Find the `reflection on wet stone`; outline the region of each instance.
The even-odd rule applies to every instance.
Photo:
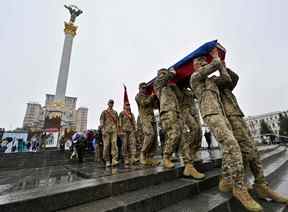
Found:
[[[68,159],[63,158],[61,162],[57,157],[54,163],[59,165],[52,166],[45,162],[41,161],[41,167],[28,168],[15,166],[15,168],[6,169],[0,169],[0,198],[6,195],[19,196],[19,195],[23,197],[22,192],[33,196],[35,191],[39,195],[47,195],[46,191],[53,192],[60,192],[64,190],[78,189],[83,186],[86,187],[93,184],[98,183],[103,187],[105,193],[119,194],[123,192],[127,189],[132,190],[138,189],[152,183],[152,182],[157,184],[167,180],[175,178],[175,172],[177,173],[176,176],[180,176],[182,172],[178,169],[166,170],[161,166],[157,167],[145,167],[141,165],[129,166],[128,167],[121,164],[114,168],[105,168],[102,164],[86,160],[86,162],[82,164],[67,162],[63,161]],[[199,160],[204,161],[211,161],[211,155],[204,151],[198,153]],[[215,149],[213,158],[218,160],[221,156],[219,151]],[[157,156],[159,160],[162,156]],[[94,192],[99,190],[97,187]],[[158,178],[154,178],[157,174]],[[1,165],[2,161],[0,161],[0,167]],[[179,162],[177,166],[179,168]],[[111,184],[113,181],[113,187]]]

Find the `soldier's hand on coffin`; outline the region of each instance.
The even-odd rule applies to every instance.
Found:
[[[210,52],[209,54],[211,55],[213,59],[218,58],[219,58],[219,56],[217,48],[213,48]]]

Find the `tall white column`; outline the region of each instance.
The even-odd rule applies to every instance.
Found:
[[[64,42],[62,55],[59,73],[57,83],[55,99],[55,102],[62,104],[65,102],[65,97],[69,72],[71,54],[72,52],[72,48],[73,40],[76,34],[77,27],[72,23],[71,22],[67,23],[65,21],[65,28],[64,30],[65,34],[65,38]]]

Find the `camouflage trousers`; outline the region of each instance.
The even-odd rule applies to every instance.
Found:
[[[143,145],[144,137],[144,135],[142,131],[143,130],[139,131],[141,130],[137,130],[136,133],[136,157],[138,158],[140,155],[141,150]]]
[[[124,131],[122,135],[121,134],[122,144],[122,149],[124,160],[128,160],[129,158],[137,156],[136,155],[136,138],[135,131]]]
[[[146,157],[152,157],[157,147],[157,132],[156,123],[154,122],[143,120],[142,121],[143,130],[144,138],[143,143],[141,151],[145,156]]]
[[[165,132],[165,137],[164,154],[164,158],[170,159],[173,153],[174,148],[176,145],[180,145],[181,135],[182,133],[181,124],[182,126],[180,114],[178,112],[174,111],[168,111],[160,114],[161,123],[163,128]]]
[[[204,117],[204,121],[208,126],[212,132],[218,142],[222,144],[223,149],[222,170],[222,175],[225,180],[233,182],[233,185],[241,189],[244,185],[244,172],[242,156],[239,144],[238,143],[234,136],[230,125],[226,117],[221,114],[215,114]]]
[[[243,159],[244,167],[246,169],[250,168],[250,169],[252,173],[255,178],[255,183],[261,184],[263,183],[267,183],[267,182],[264,176],[262,163],[261,162],[259,153],[257,149],[254,141],[250,134],[248,127],[246,124],[245,120],[240,116],[229,116],[228,119],[231,125],[233,132],[234,136],[238,142],[239,145],[241,150]]]
[[[183,129],[181,139],[182,153],[183,159],[185,164],[189,163],[193,163],[194,160],[196,156],[197,151],[201,148],[202,136],[202,132],[199,120],[194,116],[190,114],[185,114],[184,112],[183,117]]]
[[[117,133],[116,131],[114,132],[104,132],[102,136],[104,146],[103,149],[103,159],[106,161],[110,161],[110,154],[112,157],[112,159],[117,160],[118,155],[117,138]],[[111,148],[111,153],[110,150],[110,146]]]

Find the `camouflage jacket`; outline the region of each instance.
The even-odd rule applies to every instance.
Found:
[[[100,126],[102,126],[102,133],[113,132],[117,131],[118,127],[118,115],[116,111],[114,110],[110,111],[108,108],[101,113],[100,120]]]
[[[143,129],[142,122],[140,116],[141,115],[138,115],[137,120],[137,125],[136,126],[137,132],[141,132],[140,133],[142,132],[143,134]]]
[[[122,131],[129,131],[127,132],[135,131],[136,129],[136,123],[135,118],[133,114],[133,113],[128,114],[126,111],[122,111],[119,115],[119,127],[121,130]]]
[[[180,112],[179,103],[177,98],[176,91],[178,88],[177,86],[173,84],[169,84],[169,82],[172,78],[173,80],[174,75],[172,72],[168,71],[167,74],[164,75],[160,77],[158,75],[154,83],[154,89],[158,98],[160,102],[160,114],[164,112],[171,111],[175,111]]]
[[[211,63],[204,66],[199,71],[192,74],[190,81],[190,85],[196,96],[199,102],[200,107],[200,111],[203,118],[209,115],[218,114],[224,114],[224,111],[220,96],[220,93],[218,87],[227,82],[231,82],[231,79],[229,75],[219,59],[213,59]],[[208,78],[208,76],[218,70],[220,71],[220,77],[215,76]]]
[[[179,98],[181,112],[185,114],[189,114],[195,116],[199,115],[198,114],[198,110],[196,106],[196,103],[194,98],[195,96],[192,91],[187,89],[183,89],[181,93],[182,95],[180,100]]]
[[[239,116],[244,117],[244,115],[242,111],[239,106],[239,105],[235,96],[232,92],[233,90],[236,86],[239,79],[238,75],[234,72],[231,70],[227,68],[227,70],[231,78],[232,82],[233,83],[225,83],[225,84],[220,86],[219,88],[220,90],[220,94],[222,102],[226,116]]]
[[[139,93],[138,93],[135,98],[136,101],[138,106],[139,114],[140,117],[142,121],[155,122],[154,111],[155,104],[157,103],[157,97],[154,95],[151,96]]]

